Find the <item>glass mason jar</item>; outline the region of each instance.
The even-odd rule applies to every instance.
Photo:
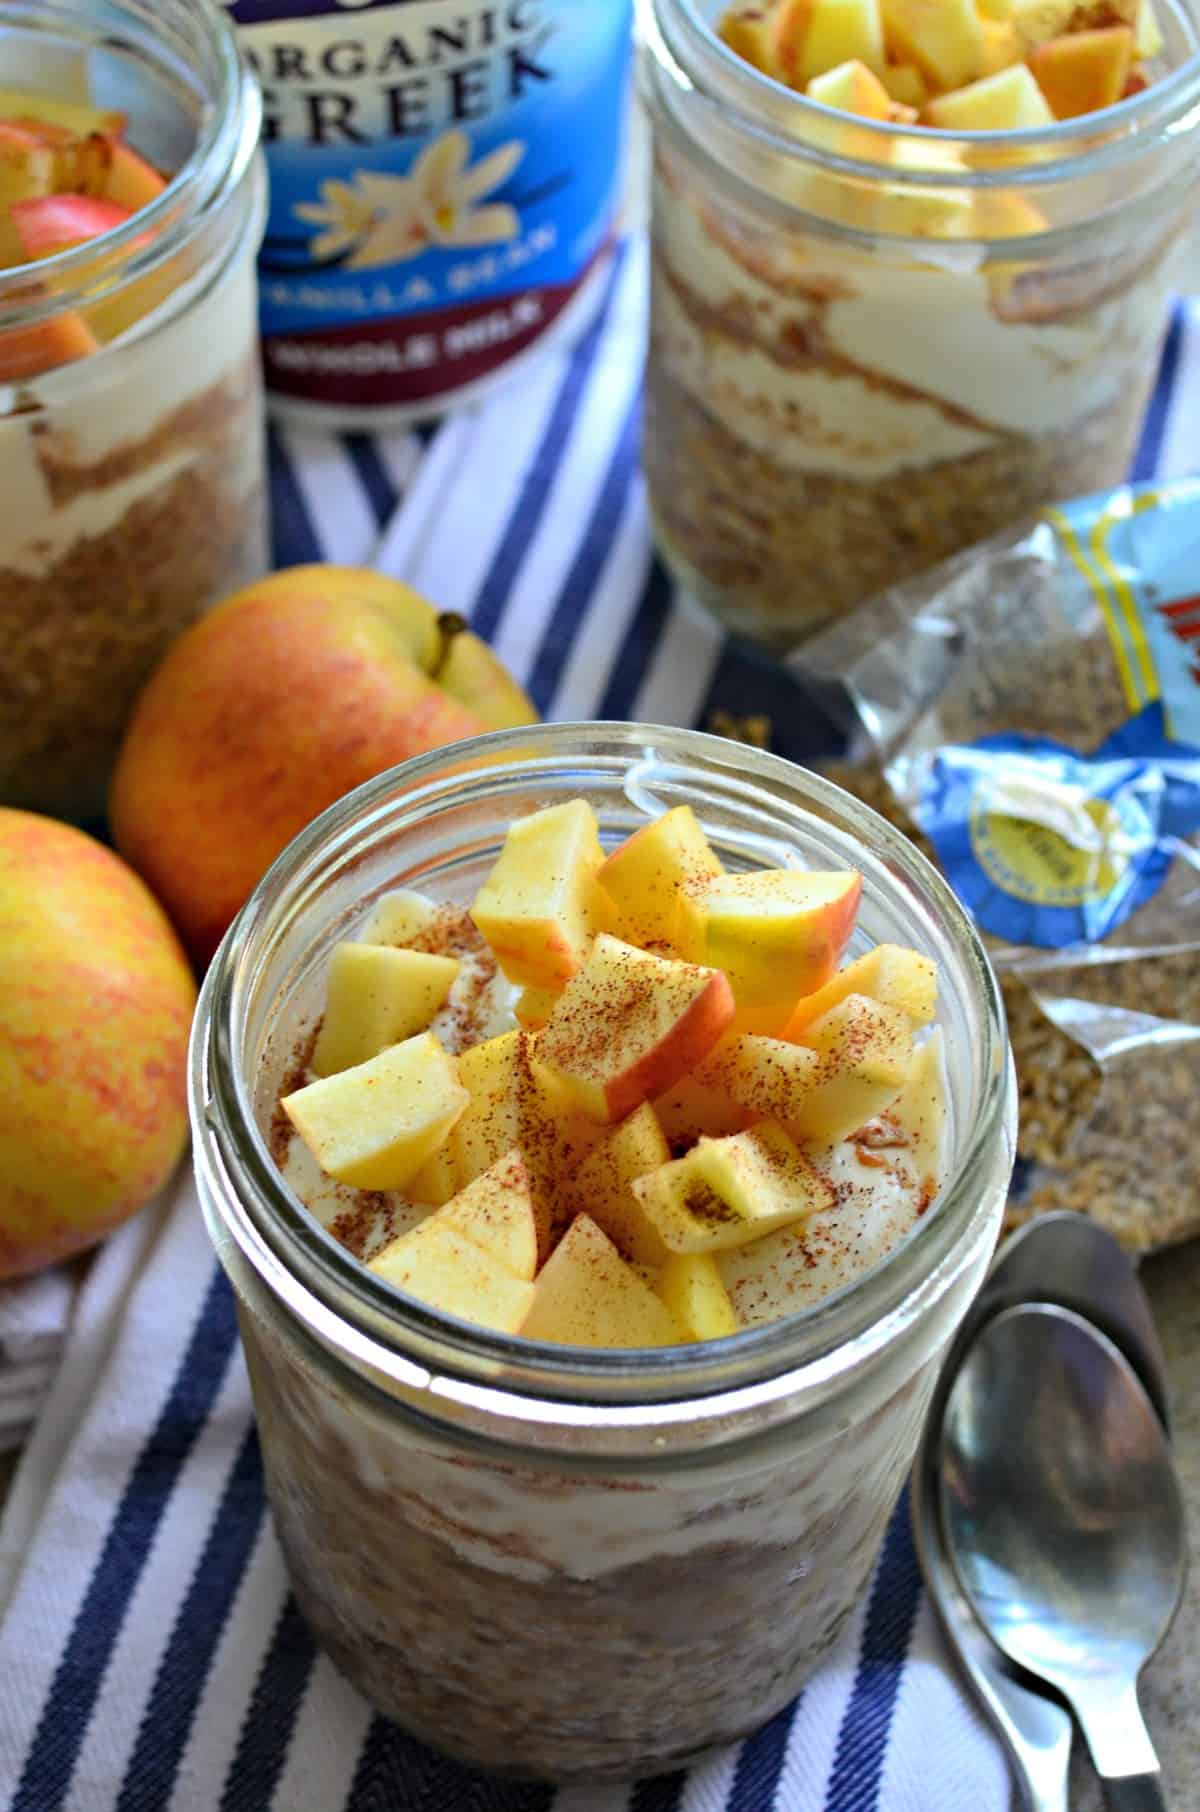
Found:
[[[236,1292],[275,1520],[298,1600],[320,1643],[375,1706],[423,1739],[476,1765],[528,1776],[590,1780],[649,1775],[750,1730],[792,1697],[837,1637],[861,1592],[914,1452],[939,1358],[981,1280],[996,1240],[1014,1150],[1014,1088],[995,980],[967,917],[939,876],[891,827],[834,786],[768,754],[688,731],[594,723],[502,732],[419,758],[348,794],[288,847],[244,909],[207,975],[193,1037],[190,1088],[199,1187],[210,1232]],[[587,1351],[503,1336],[449,1318],[381,1285],[284,1188],[270,1148],[275,1104],[298,1042],[319,1015],[328,953],[358,911],[397,883],[460,902],[474,893],[516,816],[581,795],[592,803],[609,845],[657,811],[687,800],[730,869],[784,862],[861,868],[865,885],[856,948],[894,938],[937,956],[947,1057],[951,1156],[939,1201],[876,1269],[797,1315],[716,1342],[656,1351]]]
[[[268,562],[264,454],[257,338],[255,259],[264,219],[264,177],[256,151],[261,115],[259,89],[241,63],[225,16],[206,0],[0,0],[0,84],[125,115],[124,141],[170,180],[163,191],[102,237],[0,274],[0,642],[0,802],[81,818],[98,818],[125,719],[139,688],[168,645],[206,606],[265,571]]]
[[[1113,485],[1126,477],[1167,327],[1171,253],[1193,211],[1200,172],[1200,62],[1193,0],[1162,8],[1167,74],[1138,95],[1102,113],[1031,131],[959,134],[876,123],[824,107],[767,78],[729,51],[712,30],[722,0],[640,0],[642,85],[654,131],[652,325],[647,377],[644,459],[657,538],[674,572],[728,627],[783,649],[883,587],[912,575],[1046,503]]]

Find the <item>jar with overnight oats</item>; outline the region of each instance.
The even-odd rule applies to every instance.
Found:
[[[241,62],[225,17],[207,0],[2,1],[0,13],[0,635],[0,802],[84,820],[101,818],[110,770],[133,698],[169,644],[205,608],[262,573],[268,563],[264,452],[257,336],[255,259],[264,219],[264,179],[256,152],[261,114],[258,87]]]
[[[897,65],[879,33],[880,8],[864,0],[862,44],[836,42],[837,69],[806,83],[803,57],[766,73],[760,44],[739,37],[727,21],[759,9],[688,0],[644,0],[641,71],[654,133],[652,328],[647,377],[645,463],[657,538],[676,575],[728,626],[784,650],[839,613],[1050,502],[1118,483],[1127,473],[1166,330],[1173,252],[1197,199],[1197,20],[1188,0],[1143,17],[1135,0],[1095,13],[1087,48],[1103,37],[1124,59],[1125,96],[1099,110],[1056,119],[1030,70],[1063,109],[1042,45],[986,82],[970,48],[945,57],[969,86],[931,101],[929,57]],[[946,17],[989,57],[1000,33],[1011,34],[1000,56],[1016,58],[1025,28],[1020,4],[973,8],[945,0]],[[1058,20],[1050,64],[1087,9],[1064,2],[1039,11]],[[994,117],[1039,122],[1010,129],[964,129],[996,103],[998,83],[1005,103]],[[908,29],[905,0],[883,0],[887,31]],[[864,102],[847,84],[850,68],[872,89]],[[892,103],[884,85],[916,104]]]
[[[252,897],[209,973],[194,1033],[190,1084],[198,1183],[210,1232],[236,1294],[275,1521],[299,1603],[319,1641],[370,1702],[421,1738],[480,1767],[566,1781],[651,1775],[752,1729],[793,1696],[836,1639],[862,1590],[911,1461],[941,1355],[981,1279],[997,1236],[1012,1158],[1014,1093],[1000,1007],[987,959],[955,898],[909,843],[837,788],[770,755],[690,732],[603,723],[504,732],[406,764],[350,794],[293,843]],[[412,888],[447,911],[470,903],[513,825],[546,808],[582,800],[594,811],[606,850],[668,808],[689,803],[727,871],[777,866],[860,871],[863,890],[851,955],[898,940],[936,963],[947,1126],[940,1187],[931,1201],[868,1200],[853,1230],[826,1226],[766,1313],[756,1288],[738,1296],[740,1330],[723,1338],[642,1350],[563,1344],[468,1324],[391,1285],[357,1255],[354,1224],[406,1212],[396,1197],[331,1184],[291,1161],[280,1103],[310,1059],[334,945],[367,936],[366,915],[412,913]]]

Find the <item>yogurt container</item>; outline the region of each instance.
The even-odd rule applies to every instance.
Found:
[[[631,45],[631,0],[582,7],[577,0],[513,0],[448,8],[437,0],[234,0],[229,9],[246,57],[262,82],[272,203],[260,265],[265,375],[277,412],[335,427],[379,425],[437,412],[480,391],[581,326],[611,239]]]

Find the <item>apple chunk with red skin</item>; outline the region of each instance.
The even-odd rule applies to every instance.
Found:
[[[620,1120],[651,1096],[665,1092],[705,1057],[731,1023],[735,1008],[730,984],[720,971],[654,956],[601,932],[586,962],[564,989],[539,1040],[535,1067],[551,1091],[589,1118],[602,1123]]]
[[[597,926],[594,877],[603,860],[595,815],[585,800],[575,800],[533,813],[511,825],[497,861],[474,900],[470,914],[508,980],[524,989],[555,990],[582,966]]]
[[[766,869],[687,882],[681,887],[683,949],[687,956],[723,970],[731,985],[743,1030],[768,1031],[781,1027],[798,997],[822,986],[832,975],[853,930],[861,892],[861,875],[854,871],[829,872],[780,869]]]

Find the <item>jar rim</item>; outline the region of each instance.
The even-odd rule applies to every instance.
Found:
[[[5,327],[26,328],[72,308],[96,303],[130,282],[138,280],[178,253],[241,186],[257,152],[262,120],[262,91],[239,50],[231,21],[215,0],[106,0],[105,9],[86,16],[62,0],[0,0],[0,22],[60,43],[65,37],[111,51],[123,25],[140,57],[160,70],[187,71],[201,98],[195,138],[188,155],[161,192],[126,221],[97,237],[39,260],[0,272],[0,311]],[[186,47],[178,39],[180,29],[192,40]],[[196,53],[204,58],[203,71],[193,61]]]
[[[886,166],[888,182],[911,188],[990,189],[1015,182],[1036,187],[1097,175],[1147,154],[1157,146],[1200,125],[1200,25],[1188,0],[1186,13],[1172,0],[1175,17],[1185,22],[1191,53],[1171,71],[1139,93],[1091,115],[1013,131],[953,131],[923,126],[916,132],[904,125],[854,117],[855,142],[878,153],[856,157],[821,144],[817,133],[846,123],[845,113],[782,86],[730,50],[701,15],[696,0],[635,0],[639,36],[650,64],[667,88],[734,119],[736,130],[774,156],[816,165],[827,173],[859,180],[877,180]],[[946,163],[922,163],[907,153],[932,148],[941,152],[962,146],[976,161],[948,175]],[[898,145],[906,148],[903,164],[893,162]],[[810,136],[799,128],[807,121]]]
[[[370,1376],[447,1405],[490,1408],[507,1422],[549,1419],[573,1426],[639,1428],[733,1413],[748,1393],[755,1402],[831,1387],[890,1348],[951,1285],[969,1261],[989,1212],[985,1187],[1000,1141],[1012,1145],[1015,1091],[998,986],[974,926],[944,879],[900,832],[832,783],[774,755],[694,731],[623,723],[585,723],[496,732],[423,755],[362,785],[316,819],[272,865],[224,938],[204,983],[188,1063],[196,1167],[224,1238],[231,1235],[272,1293],[299,1323]],[[557,773],[602,745],[616,773],[647,749],[669,753],[756,799],[763,797],[799,822],[830,816],[826,829],[861,846],[875,882],[886,876],[914,915],[919,897],[952,933],[955,961],[981,1005],[974,1094],[979,1108],[936,1204],[877,1266],[798,1314],[712,1342],[658,1351],[573,1348],[499,1334],[450,1318],[403,1297],[372,1274],[311,1218],[285,1184],[259,1127],[239,1056],[252,993],[274,930],[320,894],[321,877],[350,858],[364,836],[419,818],[459,788],[502,787],[539,772]]]

